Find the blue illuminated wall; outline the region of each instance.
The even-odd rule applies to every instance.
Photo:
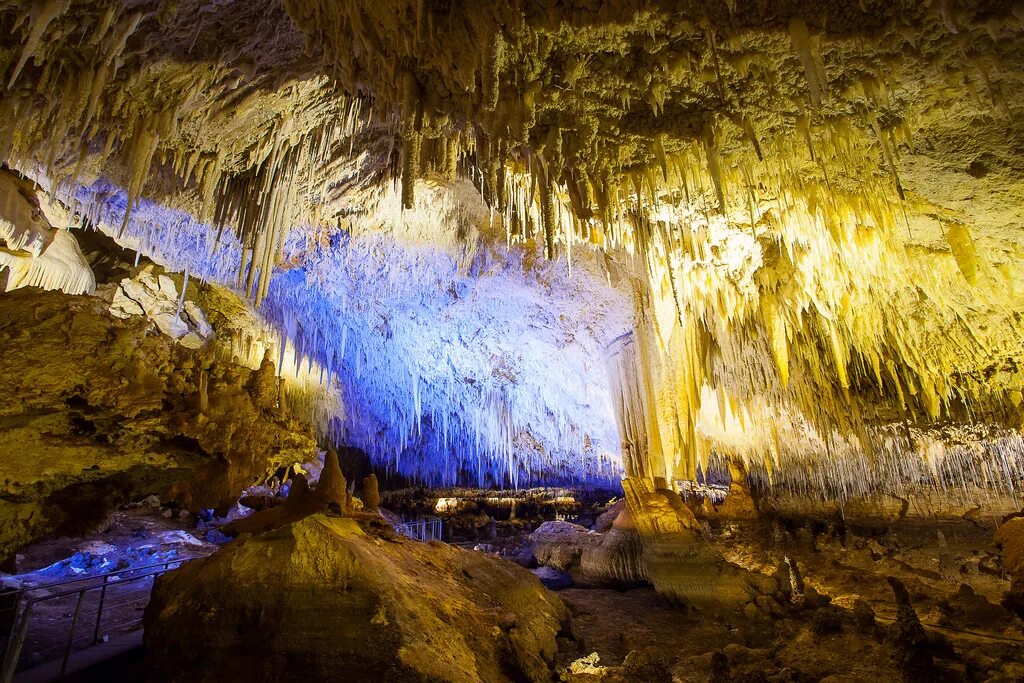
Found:
[[[619,443],[603,356],[605,343],[629,329],[631,307],[625,294],[610,286],[596,254],[577,255],[571,275],[564,261],[549,263],[518,246],[507,250],[502,240],[469,235],[468,239],[452,239],[451,211],[431,214],[429,206],[418,210],[416,227],[406,229],[400,214],[383,212],[327,233],[307,227],[295,228],[286,242],[284,262],[275,272],[260,312],[289,337],[300,352],[324,367],[339,384],[346,410],[329,424],[331,439],[366,450],[377,464],[432,484],[517,485],[575,482],[612,483],[620,477]],[[236,281],[241,248],[227,228],[214,246],[215,231],[183,213],[144,202],[134,211],[126,236],[140,241],[140,250],[169,268],[233,287]],[[97,183],[78,195],[97,223],[119,226],[126,199],[119,189]],[[482,205],[464,208],[478,220]]]

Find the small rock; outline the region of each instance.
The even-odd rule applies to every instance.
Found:
[[[855,622],[860,629],[866,631],[873,629],[876,624],[875,617],[875,613],[872,607],[865,600],[858,598],[855,602],[852,609]]]
[[[887,549],[875,540],[872,539],[867,542],[867,547],[871,554],[871,558],[875,561],[879,561],[888,554]]]
[[[219,545],[224,544],[231,540],[231,539],[224,534],[218,529],[212,529],[206,532],[205,541]]]
[[[189,349],[198,349],[203,347],[207,341],[194,331],[190,331],[178,339],[178,343]]]
[[[568,670],[573,674],[604,675],[605,667],[599,666],[600,658],[598,652],[594,652],[589,655],[578,659],[571,663]]]
[[[816,635],[822,636],[836,634],[842,632],[842,623],[839,615],[834,608],[824,608],[816,611],[812,619],[812,629]]]
[[[673,662],[671,658],[657,647],[646,647],[639,650],[631,651],[626,657],[623,664],[623,672],[628,680],[638,683],[671,683],[673,679],[672,674]]]
[[[545,587],[552,590],[557,590],[571,587],[573,582],[569,574],[551,567],[543,566],[531,570],[540,580]]]

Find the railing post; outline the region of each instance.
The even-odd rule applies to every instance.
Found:
[[[75,612],[72,621],[67,645],[63,659],[59,675],[57,680],[63,679],[69,658],[72,650],[74,637],[85,593],[87,589],[84,589],[78,593],[78,599]]]
[[[103,584],[101,589],[94,633],[93,645],[98,644],[103,610],[105,602],[105,597],[107,589],[107,585],[109,574],[103,576]]]
[[[2,678],[0,678],[0,683],[12,683],[15,671],[27,633],[32,611],[33,603],[31,600],[26,603],[26,607],[22,615],[20,624],[16,635],[12,634],[11,645],[7,648],[7,652],[3,663]]]
[[[24,593],[19,591],[15,597],[15,602],[13,606],[13,611],[8,632],[5,638],[3,656],[0,662],[5,662],[13,642],[18,623],[18,615]]]

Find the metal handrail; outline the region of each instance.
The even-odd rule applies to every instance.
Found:
[[[0,599],[14,599],[13,605],[0,608],[0,615],[13,612],[12,623],[8,633],[4,634],[4,646],[3,655],[5,656],[18,619],[18,615],[21,608],[23,596],[28,593],[81,583],[89,581],[104,582],[113,576],[118,576],[167,566],[179,560],[175,559],[163,562],[124,568],[104,573],[63,580],[34,586],[26,586],[16,589],[0,589]],[[0,662],[6,661],[1,656]]]
[[[431,516],[425,518],[399,524],[395,526],[396,531],[406,536],[418,541],[440,540],[442,536],[443,525],[443,521],[439,518]]]
[[[183,561],[179,559],[167,560],[169,561],[134,567],[129,567],[100,574],[96,574],[73,579],[67,579],[55,582],[5,591],[0,588],[0,597],[6,597],[23,594],[28,592],[47,589],[92,580],[98,580],[106,577],[161,567],[178,562]]]
[[[63,678],[72,651],[83,601],[86,593],[93,590],[101,590],[93,636],[93,646],[99,642],[99,632],[108,588],[156,577],[170,570],[172,564],[179,567],[190,558],[180,558],[162,563],[127,569],[87,578],[101,579],[101,581],[92,585],[57,592],[46,595],[28,599],[20,615],[16,604],[14,620],[6,646],[0,674],[0,683],[12,683],[14,675],[28,632],[34,607],[39,603],[75,595],[79,595],[72,621],[59,676]],[[135,576],[110,580],[110,576],[144,570],[151,570]],[[19,603],[24,593],[47,587],[39,586],[34,588],[18,590]],[[51,587],[81,582],[86,579],[77,579],[61,583],[47,584]]]

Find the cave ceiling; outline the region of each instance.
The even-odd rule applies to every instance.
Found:
[[[442,267],[477,272],[482,263],[513,262],[520,281],[536,270],[547,291],[565,294],[554,314],[515,308],[516,315],[548,317],[566,349],[574,296],[597,302],[579,323],[592,332],[578,353],[612,367],[598,403],[613,405],[627,471],[684,479],[716,454],[737,455],[773,481],[790,466],[800,481],[884,481],[895,470],[912,479],[942,469],[927,452],[934,440],[955,444],[957,468],[979,447],[986,464],[1021,457],[1019,428],[1021,331],[1022,103],[1024,5],[1001,1],[937,0],[932,2],[713,0],[699,2],[568,0],[490,3],[449,0],[277,0],[178,2],[0,1],[0,153],[11,167],[48,182],[55,196],[124,235],[170,211],[204,227],[208,258],[232,248],[233,283],[291,327],[320,364],[326,338],[270,280],[338,236],[402,233],[403,247],[378,245],[371,260],[382,273],[391,252],[423,264],[423,244],[452,255]],[[316,256],[320,281],[358,275],[321,256]],[[433,376],[428,383],[442,404],[462,379]],[[527,427],[496,421],[506,452]],[[543,415],[562,414],[539,394],[519,402]],[[612,308],[629,298],[634,332]],[[430,214],[446,186],[461,198]],[[905,469],[896,453],[915,453],[915,468]],[[98,206],[116,193],[119,211]],[[565,414],[589,415],[587,400]],[[469,233],[489,248],[465,247]]]

